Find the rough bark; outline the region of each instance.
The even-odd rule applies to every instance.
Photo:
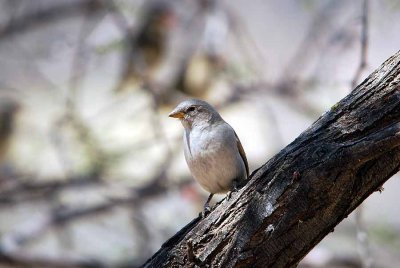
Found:
[[[251,179],[245,187],[217,206],[213,212],[204,219],[195,219],[164,244],[159,251],[142,266],[147,267],[295,267],[302,258],[373,192],[379,190],[382,184],[399,170],[400,162],[400,51],[384,63],[346,97],[335,105],[295,140],[251,175]]]

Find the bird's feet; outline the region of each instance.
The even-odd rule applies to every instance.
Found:
[[[232,189],[227,195],[227,200],[230,200],[233,194],[233,193],[237,192],[237,189]]]
[[[206,202],[205,201],[203,212],[200,213],[200,216],[203,218],[205,218],[211,211],[210,205],[209,204],[213,196],[213,194],[210,194]]]
[[[236,179],[234,179],[232,183],[231,191],[229,192],[227,196],[227,200],[229,200],[232,196],[232,194],[236,192],[243,187],[245,183],[242,181],[240,181]]]
[[[207,217],[211,212],[211,209],[209,205],[207,203],[207,207],[205,204],[203,211],[200,213],[200,217],[203,218]]]

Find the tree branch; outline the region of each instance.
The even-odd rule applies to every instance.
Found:
[[[0,25],[0,41],[8,37],[18,33],[26,32],[28,31],[55,21],[58,21],[74,15],[78,15],[84,12],[95,14],[104,11],[105,7],[101,1],[97,0],[84,0],[80,1],[67,1],[64,3],[57,5],[50,5],[50,8],[45,9],[15,17],[7,23],[3,25]]]
[[[329,233],[363,201],[400,169],[400,51],[384,63],[346,97],[335,105],[294,141],[260,168],[253,173],[247,185],[229,199],[221,202],[207,218],[194,220],[164,244],[159,251],[142,266],[147,267],[191,267],[196,265],[202,267],[295,267],[304,256]]]

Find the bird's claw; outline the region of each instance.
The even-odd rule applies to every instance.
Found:
[[[227,196],[227,200],[229,200],[232,196],[233,192],[236,192],[238,190],[232,189],[228,194]]]
[[[232,194],[238,191],[241,187],[239,187],[240,185],[238,181],[239,180],[234,179],[236,180],[233,180],[231,189],[227,196],[227,200],[229,200],[232,196]]]
[[[205,218],[209,214],[211,213],[211,209],[209,205],[208,204],[204,206],[204,210],[200,213],[200,217],[203,218]]]

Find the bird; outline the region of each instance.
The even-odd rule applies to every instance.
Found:
[[[238,136],[232,127],[226,122],[222,118],[215,108],[205,101],[196,99],[190,99],[182,102],[169,114],[169,117],[178,118],[182,124],[184,129],[183,141],[184,147],[184,155],[191,173],[194,178],[204,189],[210,193],[204,205],[204,213],[211,212],[209,204],[214,194],[219,194],[237,190],[237,188],[244,185],[249,175],[249,168],[246,155]]]

